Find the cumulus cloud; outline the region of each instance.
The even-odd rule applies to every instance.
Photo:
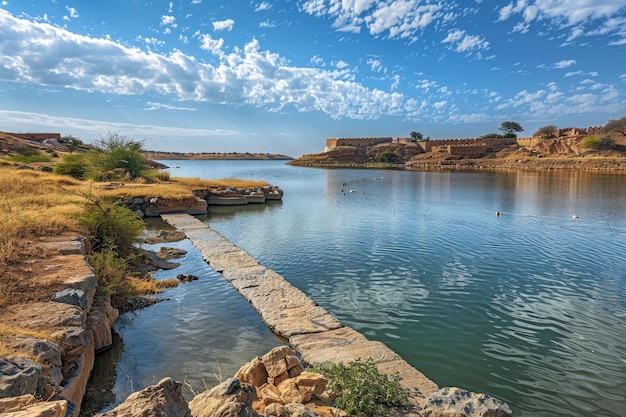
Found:
[[[402,94],[368,88],[353,80],[350,67],[342,60],[329,69],[309,68],[292,66],[278,54],[263,49],[255,39],[227,54],[223,49],[223,40],[199,33],[194,35],[202,47],[216,55],[218,62],[213,65],[199,61],[194,57],[177,50],[165,55],[126,46],[113,41],[75,34],[57,26],[20,19],[0,10],[0,24],[4,37],[0,45],[0,80],[114,94],[140,95],[148,92],[181,100],[216,103],[227,103],[260,107],[277,111],[289,105],[299,111],[320,111],[334,118],[372,119],[387,115],[403,115],[410,104]],[[24,43],[31,46],[27,49],[23,48]]]
[[[170,15],[164,15],[161,17],[161,21],[160,25],[163,26],[175,26],[175,17]]]
[[[225,20],[212,22],[213,30],[215,31],[228,30],[228,31],[232,30],[233,27],[235,23],[236,22],[232,19],[227,19]]]

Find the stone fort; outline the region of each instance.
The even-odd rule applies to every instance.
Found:
[[[569,128],[559,129],[549,134],[542,134],[537,136],[522,138],[504,138],[500,137],[488,138],[440,139],[434,140],[417,140],[410,138],[376,137],[354,138],[327,138],[324,152],[329,152],[338,147],[346,146],[363,147],[391,143],[401,143],[405,144],[414,143],[420,146],[425,153],[435,152],[446,153],[449,155],[462,156],[479,156],[489,150],[499,149],[511,145],[516,144],[525,145],[537,140],[553,138],[565,138],[580,137],[588,135],[599,135],[605,133],[604,127],[599,126],[585,128]]]

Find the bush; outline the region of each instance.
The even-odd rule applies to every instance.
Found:
[[[328,388],[336,397],[334,405],[352,415],[363,417],[377,417],[386,416],[389,412],[389,407],[402,407],[407,409],[410,405],[407,390],[400,385],[401,378],[399,374],[392,375],[391,379],[386,375],[380,373],[375,366],[373,358],[363,361],[359,359],[347,364],[335,364],[328,362],[316,365],[313,369],[329,380]]]
[[[582,140],[582,146],[587,149],[596,150],[602,150],[611,149],[615,144],[615,140],[610,136],[599,137],[597,136],[588,136]]]
[[[96,146],[100,152],[92,154],[92,160],[97,171],[101,173],[107,173],[107,179],[117,179],[119,178],[108,178],[118,176],[122,179],[126,179],[125,177],[132,179],[143,176],[144,172],[151,169],[148,163],[148,159],[141,153],[141,142],[131,140],[124,136],[117,133],[109,133],[107,137],[102,138],[97,141]],[[123,172],[123,176],[118,174]]]
[[[385,151],[380,154],[379,159],[382,162],[389,162],[397,158],[397,154],[395,152],[391,151]]]
[[[115,203],[106,203],[87,197],[91,201],[85,207],[84,211],[78,215],[79,226],[83,229],[89,240],[93,251],[102,251],[109,250],[119,254],[129,254],[145,227],[143,220],[135,213],[122,205]]]
[[[13,149],[19,154],[10,156],[9,159],[16,162],[28,164],[28,163],[43,162],[51,162],[51,158],[48,154],[43,153],[36,149],[28,146],[20,146]]]
[[[88,256],[89,264],[93,267],[98,283],[99,290],[109,294],[127,297],[134,295],[134,291],[130,281],[126,278],[127,262],[122,258],[117,255],[114,251],[107,249],[100,252],[94,252]]]
[[[75,178],[80,179],[86,179],[90,170],[90,162],[88,158],[84,155],[80,154],[70,154],[64,156],[61,162],[58,163],[54,168],[54,172],[61,175],[69,175]]]

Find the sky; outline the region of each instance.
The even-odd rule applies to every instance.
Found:
[[[555,125],[560,128],[597,126],[626,115],[626,0],[382,0],[251,0],[150,0],[69,1],[65,0],[0,0],[0,130],[10,132],[52,132],[75,136],[88,144],[113,132],[143,142],[144,149],[177,152],[227,152],[278,153],[294,156],[322,151],[329,137],[408,137],[413,130],[433,139],[466,138],[496,132],[503,121],[515,121],[525,129],[519,136],[529,136],[542,126]]]

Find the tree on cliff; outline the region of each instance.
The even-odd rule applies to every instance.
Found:
[[[520,132],[524,131],[524,130],[520,124],[516,122],[510,121],[504,121],[506,122],[502,122],[498,130],[502,131],[506,133],[511,133]]]
[[[418,141],[423,139],[423,134],[419,132],[413,131],[410,134],[411,138],[414,140]]]
[[[605,126],[606,133],[607,132],[612,132],[612,131],[622,134],[620,135],[626,136],[626,117],[622,117],[619,119],[613,120],[609,120],[609,121]]]

